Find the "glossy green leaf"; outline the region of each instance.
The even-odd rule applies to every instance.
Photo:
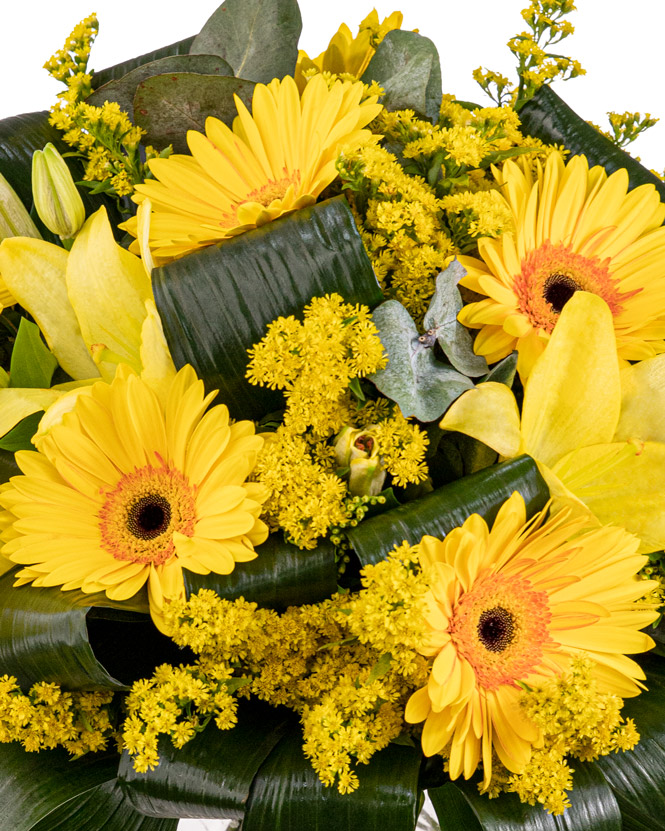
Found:
[[[491,382],[503,383],[511,388],[516,374],[518,354],[516,350],[509,355],[494,366],[490,372],[481,380],[485,382],[493,381]]]
[[[169,740],[162,740],[159,745],[160,763],[155,770],[137,774],[128,754],[124,753],[120,763],[119,777],[125,792],[136,809],[151,816],[218,818],[242,819],[254,776],[276,744],[289,729],[293,730],[295,719],[288,710],[273,708],[261,702],[243,702],[239,705],[238,724],[230,730],[219,730],[213,721],[200,733],[180,749],[174,749]]]
[[[187,55],[196,36],[193,35],[180,41],[165,46],[158,49],[100,70],[94,70],[92,76],[92,86],[95,90],[112,80],[121,78],[136,68],[163,58],[176,55]]]
[[[12,452],[13,453],[21,449],[34,450],[34,446],[31,441],[37,430],[40,421],[44,413],[43,411],[39,411],[22,419],[18,424],[0,439],[0,449]]]
[[[250,385],[245,379],[248,360],[247,349],[262,339],[269,323],[279,316],[302,315],[303,308],[314,297],[336,292],[348,302],[363,303],[372,307],[382,300],[382,295],[345,198],[339,197],[294,213],[223,243],[192,254],[153,271],[153,286],[157,305],[171,353],[177,366],[191,363],[208,388],[220,390],[220,400],[227,404],[234,418],[259,418],[284,406],[282,393]]]
[[[294,74],[298,50],[297,46],[302,26],[302,22],[297,0],[226,0],[209,19],[194,40],[190,50],[191,55],[201,53],[219,55],[232,66],[236,76],[256,82],[269,83],[272,79]]]
[[[457,317],[463,305],[458,286],[459,280],[466,275],[466,270],[456,258],[445,270],[437,275],[435,292],[424,320],[424,329],[435,337],[452,366],[464,375],[476,377],[488,372],[487,362],[484,357],[473,352],[473,337],[468,329],[458,322]]]
[[[73,760],[64,749],[45,750],[35,753],[27,753],[19,743],[0,744],[0,800],[2,820],[2,828],[10,831],[56,831],[49,823],[50,814],[69,800],[74,799],[105,783],[111,782],[116,779],[119,756],[115,753],[88,754],[77,760]],[[76,825],[68,826],[68,831],[79,831]],[[117,831],[113,826],[109,826],[110,831]]]
[[[550,494],[533,460],[527,456],[520,457],[491,467],[444,486],[420,498],[364,522],[348,532],[351,544],[363,565],[380,561],[397,545],[406,539],[411,545],[419,542],[423,535],[442,536],[463,523],[471,513],[478,513],[491,525],[501,505],[516,490],[524,497],[528,516],[543,508]]]
[[[473,384],[468,377],[437,360],[434,355],[434,337],[428,341],[428,335],[419,336],[417,328],[406,308],[396,300],[389,300],[377,307],[372,316],[388,358],[387,367],[367,377],[386,397],[396,402],[405,417],[413,416],[421,422],[431,422],[439,418],[462,393],[473,388]]]
[[[86,103],[96,106],[100,106],[106,101],[118,103],[121,109],[129,114],[130,118],[134,121],[133,101],[138,85],[150,77],[167,73],[192,73],[223,76],[232,75],[233,71],[229,64],[217,56],[209,55],[174,55],[164,57],[142,65],[131,71],[119,79],[110,81],[98,88],[86,99]]]
[[[442,94],[441,72],[438,51],[431,40],[415,32],[398,30],[389,31],[379,45],[362,78],[363,82],[377,81],[385,91],[381,101],[389,111],[412,109],[418,114],[436,122],[438,118]]]
[[[177,831],[178,820],[174,818],[159,818],[149,817],[135,810],[116,779],[98,786],[72,799],[58,807],[43,820],[32,827],[31,831],[166,831]]]
[[[340,794],[335,787],[324,787],[302,752],[302,735],[299,730],[292,732],[278,744],[261,768],[253,784],[242,831],[304,831],[309,828],[318,831],[340,831],[344,829],[361,829],[365,831],[414,831],[419,801],[418,777],[421,755],[416,749],[408,746],[392,745],[374,755],[368,765],[358,765],[359,788],[351,793]]]
[[[522,107],[519,114],[523,133],[537,137],[549,144],[562,144],[574,154],[583,154],[587,156],[590,166],[601,165],[610,173],[624,167],[628,172],[631,189],[643,184],[653,184],[659,193],[661,200],[665,200],[665,183],[576,114],[549,86],[545,85]]]
[[[482,831],[482,826],[467,800],[457,786],[452,782],[448,782],[438,788],[430,788],[427,793],[431,800],[434,807],[441,831]]]
[[[267,541],[256,548],[258,556],[255,560],[238,564],[230,575],[201,575],[184,570],[185,585],[188,595],[202,588],[212,589],[221,597],[227,599],[244,598],[270,608],[283,609],[289,606],[317,602],[329,597],[337,590],[337,570],[333,545],[325,540],[313,550],[305,550],[284,542],[277,534],[271,534]]]
[[[556,817],[546,812],[540,805],[532,806],[521,802],[516,794],[505,794],[490,800],[487,795],[480,794],[475,781],[458,780],[452,785],[430,790],[429,794],[442,824],[442,831],[452,831],[452,827],[446,820],[449,815],[448,802],[451,793],[450,787],[457,788],[468,802],[482,831],[584,831],[622,831],[621,815],[617,801],[599,769],[592,763],[574,762],[573,789],[569,793],[571,805],[562,815]],[[464,810],[457,799],[452,799],[450,813],[458,812],[463,815]],[[472,831],[472,824],[467,831]]]
[[[641,738],[634,750],[600,758],[596,763],[614,791],[623,816],[624,831],[659,831],[665,828],[665,660],[656,655],[650,655],[640,660],[647,675],[646,683],[648,690],[636,698],[626,699],[623,716],[633,718]]]
[[[205,75],[181,71],[147,77],[138,85],[133,101],[133,107],[136,124],[146,131],[145,142],[161,149],[171,144],[176,153],[189,153],[186,136],[188,130],[205,131],[205,121],[208,116],[215,116],[230,125],[237,113],[234,95],[238,96],[246,105],[250,106],[255,84],[251,81],[220,75]]]
[[[138,678],[148,675],[157,663],[172,660],[178,661],[178,650],[172,641],[159,633],[148,616],[134,610],[145,608],[145,598],[140,595],[123,604],[108,600],[105,595],[86,595],[79,591],[62,592],[59,588],[14,587],[14,571],[0,576],[0,674],[14,675],[24,690],[37,681],[50,681],[60,683],[67,689],[94,688],[121,689]],[[136,643],[141,643],[141,649],[134,648]]]
[[[16,388],[49,388],[54,371],[58,364],[57,360],[45,344],[43,340],[38,326],[25,318],[21,318],[11,358],[9,387]]]

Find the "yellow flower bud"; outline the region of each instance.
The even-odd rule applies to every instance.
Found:
[[[70,239],[77,233],[85,220],[85,208],[68,167],[59,152],[52,144],[48,142],[43,151],[34,151],[32,162],[32,182],[34,203],[39,216],[49,230],[58,235],[63,239]]]
[[[350,464],[349,483],[349,491],[352,496],[376,496],[381,492],[386,476],[386,472],[383,468],[378,457],[372,458],[358,458],[351,460]]]
[[[362,429],[354,429],[348,426],[344,427],[338,435],[335,445],[335,454],[338,465],[343,468],[349,467],[349,492],[354,496],[375,496],[382,490],[386,474],[379,455],[379,448],[374,429],[375,425]]]
[[[6,179],[0,173],[0,241],[6,238],[18,236],[41,238],[41,235],[19,197]]]

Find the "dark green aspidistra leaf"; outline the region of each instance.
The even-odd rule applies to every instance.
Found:
[[[424,534],[441,537],[464,522],[473,513],[479,513],[490,526],[503,503],[516,490],[525,500],[528,516],[543,508],[550,494],[533,460],[527,456],[520,457],[483,470],[440,488],[414,501],[363,522],[348,532],[349,539],[362,565],[379,562],[397,545],[406,540],[412,545],[420,541]]]
[[[377,81],[385,91],[381,101],[388,110],[412,109],[419,115],[436,122],[438,118],[442,95],[441,71],[437,48],[431,40],[415,32],[396,30],[389,31],[378,47],[362,77],[363,82]]]
[[[237,114],[237,110],[233,96],[237,95],[246,105],[250,106],[255,83],[238,78],[218,75],[205,75],[181,71],[151,76],[139,83],[133,101],[133,107],[136,124],[146,131],[145,142],[161,149],[171,144],[176,153],[189,153],[186,134],[189,129],[205,133],[205,121],[208,116],[215,116],[230,125]]]
[[[583,154],[588,158],[590,166],[603,165],[609,174],[624,167],[629,173],[630,189],[643,184],[653,184],[660,195],[661,200],[665,202],[665,183],[579,116],[553,91],[549,85],[544,85],[519,111],[522,133],[535,136],[547,143],[563,144],[573,154]]]
[[[217,56],[209,55],[174,55],[161,58],[151,62],[144,64],[129,72],[120,79],[112,80],[96,89],[91,96],[86,99],[86,103],[96,106],[101,106],[106,102],[117,102],[121,109],[129,114],[131,121],[135,120],[134,115],[133,102],[138,85],[150,77],[170,73],[191,73],[222,76],[233,75],[233,71],[229,64]]]
[[[294,74],[298,50],[298,41],[302,26],[302,22],[297,0],[226,0],[209,19],[195,39],[190,49],[191,54],[201,53],[219,55],[232,66],[235,76],[253,81],[268,84],[272,79]]]
[[[58,364],[55,357],[44,343],[38,326],[25,318],[21,318],[11,357],[9,387],[14,388],[49,388],[54,371]]]
[[[280,316],[295,315],[301,317],[303,308],[315,297],[336,292],[348,302],[366,304],[372,309],[383,297],[347,203],[342,196],[293,213],[217,246],[213,246],[154,270],[152,275],[155,297],[169,347],[177,367],[190,362],[209,389],[220,389],[219,401],[227,404],[234,419],[257,418],[284,407],[283,394],[249,384],[244,378],[249,360],[246,350],[262,339],[269,323]]]

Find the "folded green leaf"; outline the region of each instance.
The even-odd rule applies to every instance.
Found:
[[[337,571],[334,548],[330,542],[324,541],[313,550],[304,550],[283,541],[279,535],[271,534],[267,541],[256,547],[257,559],[237,565],[230,575],[201,575],[185,570],[183,574],[188,595],[204,588],[212,589],[221,597],[231,600],[241,597],[265,607],[283,609],[291,605],[317,602],[329,597],[337,590]]]
[[[464,522],[473,513],[478,513],[491,525],[501,505],[516,490],[524,497],[528,516],[543,508],[550,494],[533,460],[527,456],[521,456],[508,462],[493,466],[442,487],[416,500],[361,523],[347,533],[362,565],[379,562],[397,545],[405,540],[412,544],[418,543],[425,534],[441,537]]]
[[[186,136],[188,130],[205,131],[205,121],[208,116],[215,116],[230,125],[237,114],[237,110],[233,96],[238,95],[245,104],[250,105],[255,84],[243,79],[217,75],[204,75],[187,72],[176,72],[148,77],[138,85],[133,101],[133,109],[137,125],[146,131],[145,142],[161,149],[171,144],[176,153],[189,153]]]
[[[590,166],[601,165],[610,173],[624,167],[628,172],[631,189],[643,184],[653,184],[660,195],[661,200],[665,200],[665,183],[576,114],[549,86],[545,85],[539,89],[533,97],[520,110],[521,129],[526,134],[533,135],[549,144],[562,144],[574,154],[584,154],[588,158]]]
[[[39,411],[24,418],[13,428],[0,439],[0,449],[14,453],[20,450],[35,450],[31,440],[37,430],[40,421],[43,415],[43,411]]]
[[[246,350],[262,339],[269,323],[279,316],[301,315],[303,307],[314,297],[336,292],[348,302],[365,304],[373,308],[383,298],[347,203],[342,196],[284,217],[226,242],[180,259],[153,271],[153,288],[168,344],[176,365],[192,364],[209,389],[220,389],[220,400],[228,405],[233,418],[259,418],[284,406],[281,393],[250,385],[244,378],[249,359]]]
[[[361,829],[365,831],[414,831],[420,796],[418,781],[421,755],[415,748],[393,744],[373,756],[368,765],[358,765],[359,788],[351,793],[340,794],[334,786],[324,788],[302,751],[302,735],[294,730],[277,745],[261,768],[253,784],[243,824],[243,831],[304,831],[311,828],[317,831],[340,831],[344,829]]]
[[[112,80],[119,79],[138,67],[153,62],[162,58],[177,55],[187,55],[196,36],[193,35],[182,40],[109,67],[93,71],[92,76],[92,88],[96,89]]]
[[[424,319],[424,328],[435,336],[444,353],[455,369],[467,376],[475,377],[482,375],[488,371],[487,363],[484,357],[473,353],[473,337],[468,329],[458,322],[457,317],[463,305],[458,286],[459,281],[467,272],[456,258],[445,270],[436,276],[436,289]]]
[[[272,79],[294,74],[298,50],[297,46],[302,26],[297,0],[226,0],[209,19],[195,39],[190,49],[191,55],[201,53],[219,55],[231,65],[236,76],[253,81],[268,84]]]
[[[378,47],[362,77],[363,82],[377,81],[385,91],[381,101],[388,110],[413,109],[416,113],[429,119],[435,123],[438,119],[442,93],[441,72],[438,51],[431,40],[415,32],[394,30],[388,33]]]
[[[375,310],[372,317],[388,356],[388,366],[368,377],[384,395],[396,402],[405,417],[413,416],[423,422],[430,422],[440,417],[463,392],[473,388],[473,383],[464,375],[435,359],[433,352],[434,336],[428,341],[428,335],[419,336],[416,326],[405,307],[396,300],[388,300]]]
[[[44,343],[38,326],[25,318],[21,318],[11,358],[9,387],[16,388],[50,388],[53,373],[59,362]]]
[[[503,383],[508,386],[512,387],[516,372],[518,353],[515,351],[509,355],[494,366],[490,372],[481,380],[484,382],[491,382]]]
[[[224,76],[233,75],[233,71],[229,64],[217,56],[211,55],[185,55],[166,56],[144,64],[129,72],[120,79],[112,80],[97,88],[95,92],[86,99],[86,103],[96,106],[101,106],[106,102],[117,102],[122,110],[128,113],[132,121],[136,120],[134,116],[133,102],[138,85],[150,77],[170,73],[191,73]]]
[[[147,815],[161,817],[188,817],[242,819],[254,777],[268,755],[286,732],[294,729],[295,718],[288,711],[271,707],[264,703],[252,701],[239,704],[238,725],[229,730],[219,730],[213,721],[200,733],[180,749],[174,749],[169,740],[162,740],[159,745],[160,763],[155,770],[140,774],[134,770],[130,756],[125,752],[120,762],[119,777],[125,792],[136,809]]]

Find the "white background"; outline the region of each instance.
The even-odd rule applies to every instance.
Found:
[[[150,51],[198,32],[218,5],[218,0],[184,0],[180,3],[158,0],[0,0],[0,118],[49,107],[62,86],[48,77],[41,65],[59,48],[76,22],[96,10],[100,21],[100,34],[93,48],[91,66],[98,69]],[[647,166],[662,172],[665,165],[665,75],[663,60],[665,21],[665,0],[578,0],[578,11],[569,16],[577,32],[557,47],[557,51],[581,61],[588,75],[553,87],[582,117],[605,127],[607,110],[649,112],[663,120],[631,146]],[[487,105],[489,101],[470,76],[479,64],[513,77],[514,60],[504,43],[526,27],[519,13],[529,0],[409,0],[402,5],[405,16],[403,28],[418,29],[436,43],[441,59],[444,92]],[[354,0],[300,0],[304,28],[300,44],[312,58],[322,51],[341,22],[346,22],[355,34],[359,22],[373,7]],[[187,820],[180,823],[180,831],[217,831],[227,826],[224,822]],[[400,7],[396,0],[377,0],[375,5],[381,17]]]

